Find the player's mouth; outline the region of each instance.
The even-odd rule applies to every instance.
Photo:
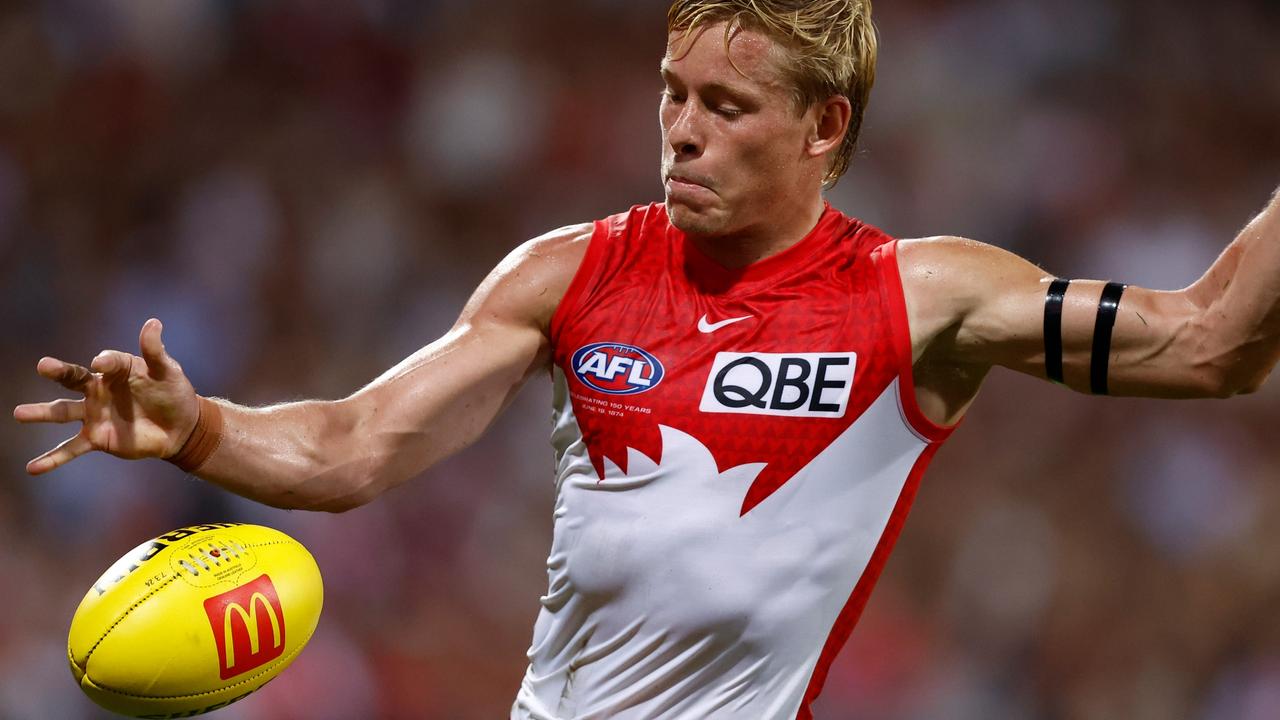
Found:
[[[700,177],[676,174],[668,174],[666,178],[665,187],[668,198],[673,199],[687,198],[693,200],[700,198],[705,199],[715,194],[707,180]]]

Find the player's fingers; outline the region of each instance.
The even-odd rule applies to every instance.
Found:
[[[78,434],[31,461],[26,467],[27,472],[32,475],[39,475],[50,471],[94,449],[87,438]]]
[[[133,356],[123,352],[114,350],[104,350],[95,357],[91,363],[90,370],[100,373],[109,381],[122,375],[126,376],[133,365]]]
[[[139,343],[141,354],[152,377],[156,379],[162,379],[169,370],[172,359],[168,356],[163,344],[162,337],[163,326],[159,319],[151,318],[145,322],[140,332]]]
[[[77,364],[67,363],[52,357],[44,357],[37,363],[37,371],[41,376],[59,383],[65,388],[75,391],[82,391],[92,378],[91,370]]]
[[[49,402],[34,404],[25,404],[15,407],[13,415],[16,420],[25,423],[44,422],[63,423],[75,421],[84,421],[84,400],[75,400],[61,399]]]

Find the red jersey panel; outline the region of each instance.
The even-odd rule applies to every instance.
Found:
[[[827,207],[814,229],[795,246],[741,270],[727,270],[699,252],[656,203],[599,221],[580,269],[553,319],[557,499],[549,581],[513,718],[806,717],[834,655],[847,637],[902,523],[924,466],[950,430],[928,423],[915,406],[910,373],[910,344],[893,242],[880,231]]]

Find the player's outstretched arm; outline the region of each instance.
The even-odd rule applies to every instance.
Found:
[[[549,363],[548,324],[579,264],[590,236],[590,224],[565,228],[528,242],[510,254],[479,287],[451,330],[349,397],[334,401],[305,401],[254,409],[215,399],[222,418],[221,441],[195,474],[232,492],[277,507],[341,511],[366,502],[475,440],[514,396],[526,379]],[[103,352],[88,369],[48,358],[39,361],[39,372],[84,398],[18,406],[13,415],[22,422],[82,422],[79,434],[28,464],[28,472],[42,474],[94,449],[126,458],[172,457],[189,439],[200,411],[200,401],[178,364],[162,350],[158,320],[143,325],[140,357],[116,351]]]
[[[1061,382],[1083,392],[1154,397],[1223,397],[1257,390],[1280,357],[1280,191],[1195,284],[1177,291],[1159,291],[1098,281],[1062,281],[1015,255],[979,242],[949,237],[902,241],[899,256],[919,373],[939,379],[948,373],[961,379],[948,408],[953,411],[970,399],[987,368],[998,365]]]

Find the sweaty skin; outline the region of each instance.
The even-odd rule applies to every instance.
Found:
[[[516,248],[482,283],[450,331],[345,399],[249,408],[222,401],[225,439],[197,475],[233,492],[279,507],[342,511],[367,502],[477,438],[530,376],[547,369],[551,357],[547,324],[582,260],[593,226],[580,224],[555,231]],[[813,227],[822,208],[822,186],[832,151],[839,147],[850,123],[850,102],[839,95],[798,110],[777,69],[787,54],[776,42],[754,31],[735,29],[726,56],[723,24],[692,35],[672,34],[661,69],[666,86],[660,108],[663,178],[669,217],[708,255],[727,267],[743,266],[791,247]],[[1280,357],[1280,199],[1274,197],[1198,282],[1170,293],[1131,287],[1124,295],[1113,335],[1110,383],[1113,393],[1157,397],[1222,397],[1257,389]],[[1051,276],[1011,253],[969,239],[941,237],[901,242],[900,267],[908,309],[918,401],[930,420],[947,425],[960,419],[990,368],[999,365],[1044,378],[1042,324],[1044,295]],[[37,372],[83,397],[17,406],[13,415],[21,422],[80,422],[78,434],[28,464],[28,472],[40,475],[95,449],[126,458],[171,457],[196,425],[197,397],[177,362],[162,347],[160,322],[149,319],[140,334],[140,355],[104,350],[87,368],[51,358],[40,359]],[[1068,386],[1087,391],[1091,341],[1101,282],[1073,282],[1063,313],[1064,364]]]

